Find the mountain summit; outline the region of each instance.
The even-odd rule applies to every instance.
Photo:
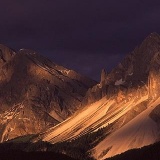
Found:
[[[49,127],[57,124],[61,122],[73,114],[80,106],[82,100],[85,95],[86,91],[91,87],[96,84],[96,82],[86,77],[79,74],[72,70],[67,69],[54,63],[40,55],[34,51],[26,49],[22,49],[17,52],[1,44],[0,47],[0,105],[1,103],[0,112],[0,140],[1,142],[20,136],[30,134],[35,134],[40,132]]]

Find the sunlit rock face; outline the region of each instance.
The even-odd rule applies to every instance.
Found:
[[[112,127],[112,132],[121,127],[125,125],[129,121],[141,112],[145,110],[147,108],[148,100],[148,92],[145,86],[140,88],[136,88],[126,92],[126,90],[119,90],[119,92],[110,98],[105,97],[98,101],[89,105],[82,109],[78,111],[76,115],[73,116],[67,120],[59,126],[52,127],[48,130],[39,136],[41,137],[37,138],[42,140],[51,142],[52,143],[56,143],[60,141],[62,141],[74,139],[84,134],[88,134],[99,129],[103,127],[107,127],[109,124],[113,124]]]
[[[100,138],[101,140],[95,147],[90,150],[92,156],[98,160],[103,160],[107,158],[134,148],[139,148],[154,143],[160,139],[160,122],[159,118],[160,90],[160,36],[155,33],[153,33],[146,38],[142,44],[131,53],[116,67],[110,73],[106,74],[105,70],[102,70],[101,79],[100,83],[89,89],[82,103],[85,107],[81,109],[74,115],[56,127],[52,127],[38,136],[34,141],[41,140],[53,143],[64,141],[70,141],[79,137],[85,134],[90,134],[91,132],[95,132],[99,129],[105,127],[105,136],[95,138],[96,143]]]
[[[160,76],[156,74],[158,73],[159,75],[160,63],[160,36],[156,33],[151,33],[142,43],[141,45],[136,47],[134,51],[128,54],[124,60],[115,67],[110,73],[106,74],[104,70],[102,70],[101,79],[100,84],[98,84],[88,91],[85,98],[83,102],[84,102],[85,105],[91,103],[89,102],[94,102],[100,99],[106,95],[108,96],[108,98],[117,93],[119,87],[120,88],[127,88],[127,89],[136,87],[141,86],[148,85],[149,77],[151,76],[152,78],[151,74],[155,74],[156,78]],[[106,77],[105,79],[104,81],[104,77]]]
[[[154,56],[153,56],[150,67],[150,71],[148,80],[148,84],[149,88],[150,98],[155,99],[153,98],[159,97],[160,93],[160,49],[158,53],[158,50]]]
[[[9,48],[3,45],[0,45],[0,112],[0,142],[5,141],[14,138],[18,136],[29,134],[35,134],[40,132],[49,127],[57,124],[73,114],[80,106],[82,100],[87,90],[91,87],[97,83],[88,78],[80,75],[74,71],[65,68],[56,64],[45,58],[41,56],[35,52],[30,50],[22,49],[16,53],[16,52]]]

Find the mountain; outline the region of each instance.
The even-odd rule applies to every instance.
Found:
[[[1,142],[20,136],[30,134],[36,134],[42,132],[42,131],[63,121],[70,116],[77,110],[82,107],[81,103],[88,89],[96,84],[96,82],[86,77],[79,74],[72,70],[67,69],[52,62],[46,58],[40,55],[34,51],[26,49],[22,49],[17,52],[1,44],[0,45],[0,105],[1,103],[0,112],[0,140]]]
[[[66,142],[72,142],[81,137],[95,133],[101,129],[105,129],[103,135],[101,136],[94,137],[93,141],[90,145],[91,147],[88,151],[92,157],[98,160],[102,160],[124,152],[134,148],[140,148],[144,146],[152,144],[159,141],[160,125],[160,53],[160,36],[156,33],[151,33],[142,43],[142,44],[129,54],[126,57],[122,62],[109,73],[102,69],[101,82],[88,90],[85,97],[82,102],[83,108],[79,110],[68,119],[57,125],[48,129],[42,133],[40,133],[38,137],[33,140],[33,142],[40,140],[46,141],[54,144]],[[95,147],[93,144],[94,141]]]

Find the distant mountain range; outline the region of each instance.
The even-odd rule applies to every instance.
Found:
[[[101,81],[98,83],[73,71],[57,65],[35,52],[30,50],[22,49],[16,53],[16,52],[3,45],[0,46],[0,101],[1,105],[0,112],[0,131],[1,142],[24,143],[24,139],[31,146],[41,142],[43,147],[38,148],[44,151],[52,151],[67,155],[76,159],[88,160],[89,159],[104,160],[132,149],[139,148],[159,142],[160,136],[160,36],[156,33],[151,33],[134,51],[130,53],[108,74],[103,68],[101,75]],[[24,137],[28,137],[33,134],[30,139]],[[117,155],[116,159],[121,158]]]

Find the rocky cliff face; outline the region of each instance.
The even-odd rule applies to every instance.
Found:
[[[108,96],[108,98],[117,93],[122,89],[125,90],[125,88],[139,88],[137,87],[148,85],[148,83],[152,78],[153,77],[159,77],[160,61],[160,36],[156,33],[151,33],[142,43],[141,45],[135,48],[135,50],[127,55],[122,62],[117,65],[110,73],[106,75],[105,71],[103,69],[102,71],[100,84],[95,85],[94,87],[89,89],[83,102],[84,104],[85,105],[96,101],[100,99],[106,95]]]
[[[16,53],[16,52],[9,48],[3,45],[0,45],[0,131],[0,142],[10,139],[14,138],[18,136],[29,134],[33,134],[38,133],[49,127],[57,124],[73,114],[80,106],[82,100],[87,90],[91,87],[96,84],[95,82],[90,79],[80,75],[73,70],[69,70],[52,62],[33,51],[25,49],[22,49]]]

